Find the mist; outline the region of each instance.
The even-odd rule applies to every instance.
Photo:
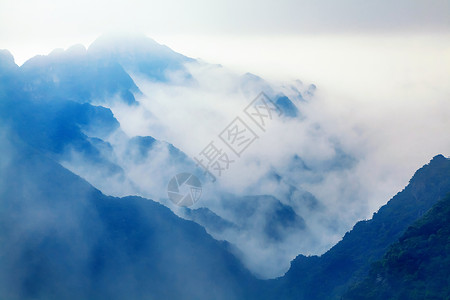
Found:
[[[167,184],[174,175],[184,172],[194,173],[202,180],[203,196],[191,209],[206,208],[234,226],[218,232],[208,224],[202,224],[214,238],[227,240],[236,246],[235,252],[252,272],[263,278],[280,277],[289,267],[290,261],[298,254],[321,254],[331,247],[359,220],[368,218],[407,184],[415,170],[439,153],[448,155],[449,141],[444,130],[449,127],[448,76],[438,58],[447,45],[431,38],[429,46],[413,47],[403,60],[397,60],[407,47],[396,45],[391,51],[386,48],[392,41],[388,39],[380,39],[382,51],[376,55],[379,48],[368,50],[375,42],[346,45],[342,40],[311,39],[311,45],[295,43],[291,40],[277,39],[275,45],[267,44],[260,52],[243,51],[241,59],[253,53],[260,60],[265,60],[267,65],[255,66],[251,60],[239,67],[216,65],[200,60],[188,63],[177,71],[167,71],[162,82],[127,70],[142,93],[135,94],[138,105],[129,105],[118,96],[108,99],[92,99],[92,104],[108,107],[121,125],[116,130],[102,132],[84,125],[83,130],[106,164],[96,163],[74,148],[66,147],[60,161],[65,167],[84,178],[104,193],[115,196],[138,195],[161,202],[181,217],[193,218],[167,199]],[[274,101],[285,94],[298,110],[298,117],[273,117],[263,132],[243,111],[261,91]],[[233,154],[218,136],[237,116],[256,132],[257,138],[239,157]],[[232,162],[213,183],[193,159],[212,141],[229,154]],[[292,209],[305,226],[280,229],[276,241],[264,231],[280,207]],[[229,205],[232,200],[257,203],[246,222],[236,214],[239,205]],[[290,67],[285,61],[276,68],[274,58],[282,54],[292,59]],[[316,54],[317,60],[309,65],[304,63],[313,57],[313,49],[326,49]],[[291,77],[296,67],[306,77]],[[226,49],[216,54],[227,63]],[[261,77],[244,72],[245,67],[250,70]],[[274,56],[275,50],[286,49]],[[297,57],[294,49],[302,49]],[[392,76],[382,76],[391,70]],[[353,55],[359,51],[366,56]],[[253,41],[253,46],[264,46]],[[268,201],[267,194],[275,198]],[[415,45],[412,39],[407,46]]]
[[[118,101],[111,101],[109,107],[120,124],[119,132],[107,139],[115,150],[115,161],[124,171],[124,176],[112,177],[96,176],[91,167],[86,170],[81,160],[74,160],[73,152],[64,165],[87,179],[105,193],[118,196],[133,194],[144,196],[162,202],[183,218],[183,212],[169,202],[166,193],[167,183],[171,177],[180,172],[198,172],[202,170],[188,163],[174,163],[167,154],[167,146],[153,147],[146,160],[138,163],[124,157],[125,145],[130,138],[137,136],[150,136],[172,144],[193,158],[211,141],[220,142],[217,135],[238,115],[251,124],[251,120],[245,118],[243,110],[262,90],[273,99],[281,95],[287,95],[299,110],[299,118],[276,118],[270,122],[266,132],[257,131],[258,139],[239,157],[232,157],[234,161],[215,183],[204,181],[202,198],[193,208],[206,207],[226,220],[233,221],[233,213],[226,209],[222,195],[232,194],[239,198],[248,195],[273,195],[283,203],[294,208],[297,214],[305,219],[308,229],[285,232],[281,242],[270,241],[262,232],[266,220],[256,217],[253,224],[244,232],[230,229],[220,233],[209,232],[219,239],[225,239],[237,245],[237,254],[249,269],[259,276],[265,278],[280,276],[288,269],[290,260],[299,254],[321,254],[335,244],[356,221],[367,218],[406,185],[413,172],[437,153],[448,153],[450,141],[436,129],[449,128],[448,103],[439,90],[425,106],[422,93],[407,98],[397,97],[391,101],[375,101],[377,94],[358,97],[358,88],[350,98],[320,87],[312,94],[311,85],[297,80],[289,82],[267,81],[249,74],[242,75],[219,65],[213,65],[200,61],[184,66],[194,80],[185,81],[186,74],[168,73],[169,82],[153,82],[138,74],[130,74],[143,94],[138,97],[139,105],[130,106]],[[288,192],[292,186],[312,194],[319,201],[321,209],[308,210],[302,197],[295,199]],[[292,157],[300,157],[305,166],[299,169],[293,162]],[[269,175],[274,173],[282,177],[282,184]],[[387,97],[385,91],[380,93],[380,99]],[[391,95],[402,95],[401,89]]]

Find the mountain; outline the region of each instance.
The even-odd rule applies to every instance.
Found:
[[[289,262],[303,247],[308,251],[327,234],[339,232],[339,221],[320,198],[302,188],[325,181],[330,173],[337,177],[343,171],[349,172],[359,162],[340,146],[338,139],[323,134],[320,123],[307,127],[301,106],[314,94],[315,86],[306,87],[301,82],[285,87],[274,87],[254,74],[213,76],[218,68],[201,66],[209,72],[190,74],[187,65],[199,63],[145,37],[102,37],[86,49],[80,45],[32,58],[19,68],[8,50],[0,52],[0,298],[11,299],[135,299],[339,299],[348,288],[366,278],[372,262],[378,261],[408,228],[450,190],[450,161],[440,154],[415,174],[407,187],[393,198],[369,220],[358,222],[337,245],[321,256],[296,256],[284,277],[265,281],[255,279],[244,266],[262,277],[287,270]],[[265,92],[284,112],[283,124],[294,124],[299,126],[285,129],[307,129],[316,141],[323,141],[330,153],[318,163],[288,151],[286,168],[267,166],[245,190],[255,192],[251,195],[233,195],[207,185],[210,198],[200,204],[206,207],[172,209],[193,222],[181,219],[164,206],[147,199],[151,198],[172,205],[166,197],[167,182],[175,174],[196,168],[193,161],[183,152],[170,143],[148,136],[126,135],[114,107],[119,107],[133,126],[149,126],[134,119],[144,116],[149,123],[157,123],[167,117],[163,113],[157,116],[146,108],[160,96],[168,101],[184,101],[184,91],[198,96],[202,77],[207,77],[208,98],[216,92],[213,82],[227,77],[227,87],[219,92],[226,96],[242,93],[250,102],[256,90]],[[263,184],[277,195],[258,193]],[[142,91],[155,92],[156,96],[146,98]],[[157,124],[155,138],[165,127]],[[168,95],[182,94],[183,99],[164,97]],[[263,162],[260,157],[255,157],[255,166]],[[142,80],[149,88],[135,84]]]
[[[419,300],[426,299],[450,299],[450,193],[445,198],[436,203],[430,211],[417,221],[400,237],[399,241],[392,245],[382,259],[373,264],[366,279],[350,288],[343,298],[349,300],[356,299],[360,300],[367,299],[390,299],[394,300],[401,299]]]
[[[13,95],[14,94],[20,93],[21,89],[18,89],[18,86],[20,86],[19,77],[18,79],[19,68],[16,64],[12,55],[8,50],[0,50],[0,97],[3,97],[7,94]]]
[[[232,212],[234,223],[240,228],[245,228],[257,225],[258,231],[271,241],[275,241],[283,239],[283,235],[290,230],[301,231],[306,229],[306,225],[302,217],[297,215],[293,209],[289,206],[282,204],[279,200],[272,196],[263,195],[259,196],[248,196],[241,198],[237,198],[230,195],[224,195],[223,205],[225,210]]]
[[[174,51],[167,46],[161,45],[144,35],[134,34],[136,35],[104,35],[94,41],[90,46],[88,50],[88,54],[95,59],[99,61],[110,62],[116,62],[123,66],[128,73],[140,75],[152,80],[165,82],[169,80],[168,73],[173,72],[183,73],[185,81],[193,78],[186,69],[184,63],[195,63],[194,59],[185,56]]]
[[[405,189],[392,198],[388,203],[379,209],[370,220],[358,222],[350,232],[346,233],[341,241],[320,257],[316,256],[307,257],[300,255],[291,262],[291,267],[285,276],[269,281],[266,289],[262,289],[261,299],[339,299],[349,286],[365,277],[372,263],[380,259],[391,244],[395,242],[413,222],[419,218],[450,191],[450,160],[441,155],[437,155],[431,161],[416,172]]]
[[[66,156],[68,150],[81,154],[80,163],[91,166],[97,172],[104,168],[120,175],[125,173],[114,157],[114,145],[108,140],[113,135],[124,140],[124,158],[138,164],[145,160],[153,160],[151,150],[155,147],[167,147],[169,160],[183,162],[188,159],[184,153],[171,145],[149,137],[125,137],[110,109],[92,104],[98,91],[107,95],[123,88],[130,91],[134,89],[121,67],[109,70],[110,63],[91,66],[84,48],[75,47],[63,52],[57,51],[46,57],[37,57],[18,68],[9,52],[3,50],[0,55],[0,108],[0,298],[9,299],[243,299],[257,281],[229,251],[230,244],[214,240],[200,225],[179,218],[167,208],[150,200],[138,197],[117,198],[106,196],[83,179],[64,168],[59,164]],[[90,76],[97,72],[101,73],[106,82]],[[125,74],[122,78],[113,74]],[[108,85],[109,79],[116,85]],[[103,178],[110,176],[107,171]]]
[[[127,189],[128,194],[136,194],[138,189],[128,176],[126,163],[136,165],[144,160],[151,161],[162,151],[168,150],[164,159],[167,163],[189,166],[194,168],[195,164],[187,155],[169,143],[157,140],[153,143],[146,143],[145,140],[155,140],[151,137],[128,137],[121,129],[120,125],[110,108],[93,104],[97,102],[104,104],[121,99],[129,106],[137,105],[133,92],[139,95],[140,91],[119,63],[113,61],[103,62],[96,59],[81,46],[74,46],[65,51],[57,49],[47,56],[36,56],[20,67],[15,64],[12,55],[6,51],[0,52],[0,121],[23,140],[84,177],[99,188],[106,188],[104,182],[107,178],[109,186],[121,182],[134,187]],[[119,97],[114,101],[116,93]],[[167,181],[171,178],[163,178]]]
[[[225,211],[227,215],[232,216],[232,220],[227,220],[222,218],[207,208],[191,209],[185,207],[184,214],[185,218],[192,220],[205,227],[209,232],[219,234],[226,230],[241,232],[251,232],[254,234],[263,235],[265,240],[270,243],[277,242],[283,239],[286,234],[290,231],[300,232],[306,230],[306,225],[304,219],[300,216],[296,214],[292,207],[283,204],[279,200],[272,196],[265,195],[238,197],[231,195],[222,195],[223,201],[221,211]]]
[[[189,73],[188,66],[196,65],[198,69],[200,63],[146,37],[138,35],[122,36],[102,36],[92,43],[87,50],[83,45],[76,45],[65,50],[57,49],[46,55],[35,56],[19,67],[14,62],[13,56],[7,51],[0,52],[0,120],[28,144],[44,153],[106,194],[115,196],[138,195],[156,200],[170,207],[166,189],[167,183],[175,174],[186,172],[192,173],[202,180],[206,175],[189,156],[169,142],[158,140],[151,136],[129,135],[120,117],[126,115],[127,121],[143,118],[132,114],[143,112],[146,121],[137,126],[157,125],[150,130],[155,137],[166,130],[161,124],[165,116],[145,110],[154,91],[144,87],[154,84],[180,88],[187,88],[197,93],[202,91],[195,78]],[[230,204],[222,210],[215,210],[214,201],[228,203],[230,199],[223,199],[221,192],[211,193],[218,195],[217,199],[199,203],[204,209],[198,210],[196,214],[186,218],[199,223],[218,239],[225,239],[243,249],[241,242],[258,243],[272,249],[264,254],[278,260],[276,255],[283,256],[283,268],[265,277],[279,275],[288,268],[290,259],[298,252],[287,245],[290,241],[286,238],[301,233],[306,235],[304,214],[313,210],[303,204],[306,193],[297,192],[286,183],[282,194],[268,197],[255,195],[248,197],[244,195],[231,197],[238,199],[232,208]],[[235,75],[236,89],[242,83],[247,82],[241,87],[253,98],[255,91],[247,89],[252,86],[256,89],[262,86],[285,112],[284,116],[294,118],[299,112],[294,103],[304,101],[300,91],[303,87],[300,83],[288,93],[292,100],[277,89],[272,89],[269,83],[254,75],[248,74],[242,77]],[[229,235],[222,235],[224,227],[214,223],[229,219],[235,226],[228,227]],[[245,218],[241,220],[240,201],[246,206],[254,206]],[[293,250],[287,255],[276,249],[281,242]],[[219,217],[200,216],[208,211]],[[252,241],[236,237],[251,236]],[[279,179],[266,178],[272,182]],[[308,195],[307,200],[315,198]]]
[[[227,230],[239,230],[236,224],[222,218],[209,209],[204,207],[199,208],[195,209],[191,209],[186,207],[183,210],[183,217],[189,220],[191,220],[199,224],[204,227],[208,232],[213,233],[220,234]]]
[[[101,103],[117,101],[123,101],[128,104],[136,104],[135,95],[140,92],[138,88],[130,76],[117,61],[111,60],[99,60],[95,57],[89,54],[87,50],[81,45],[76,45],[66,50],[59,49],[55,50],[46,56],[36,56],[27,61],[20,67],[25,85],[25,90],[30,92],[35,98],[49,101],[53,101],[62,99],[66,100],[70,100],[81,103]]]
[[[283,112],[283,114],[289,117],[293,117],[292,118],[299,116],[299,112],[297,108],[289,98],[284,95],[280,97],[279,96],[275,103]]]
[[[2,130],[2,142],[0,172],[0,266],[0,296],[7,299],[115,299],[152,297],[156,299],[300,299],[307,291],[309,300],[334,284],[361,278],[370,261],[386,248],[387,240],[396,240],[395,233],[402,234],[410,220],[420,218],[430,205],[443,198],[444,190],[450,190],[450,161],[442,156],[437,156],[427,165],[417,171],[407,187],[378,211],[371,220],[359,222],[338,244],[321,257],[296,257],[287,275],[277,280],[257,281],[229,251],[227,243],[215,241],[198,224],[180,219],[165,207],[152,201],[138,197],[117,198],[105,196],[82,179],[62,167],[54,161]],[[448,214],[450,201],[448,196],[405,233],[386,255],[384,264],[399,272],[430,271],[438,264],[445,267],[448,239]],[[418,255],[423,258],[419,266],[405,262],[416,261]],[[314,279],[321,283],[305,288]],[[405,264],[411,266],[411,270],[402,268]],[[441,268],[444,275],[447,269]],[[378,270],[374,273],[388,272]]]
[[[115,198],[106,196],[86,182],[40,152],[28,146],[15,136],[3,131],[1,135],[2,142],[0,172],[0,293],[1,299],[205,299],[246,299],[248,292],[257,282],[235,257],[229,253],[227,243],[214,240],[202,227],[193,222],[180,219],[167,208],[150,200],[138,197]]]

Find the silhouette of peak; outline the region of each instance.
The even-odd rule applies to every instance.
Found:
[[[67,49],[66,52],[67,53],[79,55],[85,55],[87,51],[86,47],[84,45],[80,44],[75,44]]]
[[[8,50],[4,49],[0,49],[0,69],[9,69],[17,67],[13,56]]]
[[[154,80],[164,81],[168,80],[165,75],[166,71],[184,71],[188,80],[191,76],[185,69],[183,65],[186,62],[192,62],[194,60],[176,52],[164,45],[162,45],[144,35],[134,34],[116,34],[114,35],[104,35],[100,37],[91,44],[88,49],[88,54],[92,57],[101,61],[109,61],[118,62],[127,72],[138,73]]]
[[[447,158],[441,154],[437,154],[439,155],[434,156],[432,160],[431,159],[430,163],[436,163],[441,162],[445,160],[447,160]]]
[[[107,54],[115,56],[128,54],[132,53],[136,54],[159,55],[177,55],[184,58],[184,56],[175,52],[166,46],[158,43],[154,40],[142,34],[106,34],[101,36],[97,39],[89,46],[88,50],[91,54],[98,55],[96,54],[103,55]]]

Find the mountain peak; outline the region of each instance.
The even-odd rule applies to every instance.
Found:
[[[129,49],[131,48],[138,49],[141,47],[147,48],[150,47],[156,47],[161,46],[154,40],[142,34],[103,34],[92,43],[89,47],[89,51],[94,51],[107,48],[110,50]]]
[[[443,198],[450,189],[450,161],[442,155],[436,155],[430,163],[417,170],[407,187],[395,196],[385,205],[380,208],[378,212],[373,215],[372,219],[358,222],[351,231],[347,233],[341,241],[319,258],[299,256],[291,262],[291,268],[279,281],[283,284],[295,284],[297,299],[334,299],[348,288],[348,284],[366,274],[370,266],[369,262],[380,259],[390,245],[396,241],[410,225],[419,218],[439,200]],[[281,289],[274,293],[282,293]]]
[[[128,56],[128,59],[132,59],[136,55],[149,57],[150,56],[161,58],[177,57],[178,58],[187,58],[164,45],[158,43],[154,40],[142,34],[104,34],[98,38],[89,46],[88,51],[94,55],[108,55],[114,58]]]
[[[10,51],[9,51],[5,49],[0,49],[0,61],[3,62],[3,61],[14,62],[14,58]]]
[[[17,67],[13,56],[8,50],[4,49],[0,49],[0,69],[7,68],[9,69]]]
[[[85,55],[87,51],[86,47],[84,45],[80,44],[75,44],[67,49],[66,52],[67,53],[79,55]]]
[[[434,156],[432,160],[431,159],[430,163],[441,162],[448,159],[449,158],[447,158],[441,154],[437,154],[439,155]]]
[[[176,52],[164,45],[158,43],[152,39],[144,35],[136,34],[118,34],[113,35],[105,35],[101,36],[90,45],[87,52],[94,57],[102,60],[118,62],[125,70],[143,75],[151,79],[161,81],[166,81],[166,71],[177,71],[181,70],[186,72],[183,65],[187,62],[193,62],[194,60]],[[190,77],[187,73],[186,77]]]
[[[415,172],[414,176],[411,178],[410,183],[414,185],[417,184],[421,186],[426,181],[430,181],[430,178],[435,178],[433,177],[439,174],[446,168],[450,167],[450,161],[446,157],[441,154],[438,154],[432,158],[430,162]]]

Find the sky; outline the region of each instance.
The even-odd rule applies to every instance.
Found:
[[[279,1],[210,1],[206,0],[176,1],[144,1],[140,0],[124,1],[86,1],[50,1],[1,0],[0,5],[0,44],[16,50],[20,62],[39,51],[47,51],[55,47],[64,47],[77,42],[88,44],[100,34],[112,31],[140,31],[152,37],[167,38],[180,35],[191,38],[190,43],[198,43],[200,38],[242,37],[271,37],[309,35],[418,35],[438,35],[450,33],[450,1],[444,0],[421,1],[417,0],[404,0],[360,1],[356,0],[334,1],[330,0],[312,1],[283,0]]]

